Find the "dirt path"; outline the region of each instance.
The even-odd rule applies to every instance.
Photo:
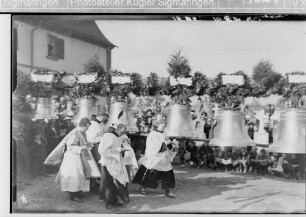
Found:
[[[286,180],[281,178],[267,177],[263,177],[246,174],[231,174],[200,169],[174,167],[176,179],[176,187],[173,192],[177,195],[177,199],[167,198],[163,196],[163,190],[159,189],[148,189],[146,196],[141,195],[138,190],[139,186],[132,184],[129,185],[130,198],[131,202],[123,208],[119,208],[106,210],[103,202],[99,201],[98,196],[93,193],[86,193],[86,197],[84,203],[78,203],[70,201],[67,192],[61,192],[59,187],[54,182],[55,174],[49,177],[43,177],[33,180],[29,185],[20,186],[18,192],[18,202],[16,205],[15,212],[56,213],[160,213],[288,213],[305,212],[305,183],[301,181]]]

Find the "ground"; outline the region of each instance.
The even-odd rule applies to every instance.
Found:
[[[176,199],[168,198],[164,197],[163,190],[159,189],[148,189],[146,196],[139,194],[139,185],[129,184],[130,199],[130,203],[121,208],[109,209],[105,209],[104,203],[99,200],[98,195],[91,193],[86,193],[84,201],[81,203],[70,201],[67,192],[61,192],[60,188],[54,181],[56,173],[48,177],[40,177],[35,179],[29,183],[21,183],[18,187],[18,202],[13,204],[13,212],[24,213],[94,213],[198,213],[300,213],[305,212],[305,181],[288,180],[283,178],[264,176],[266,177],[259,176],[252,174],[234,174],[221,172],[217,172],[207,169],[203,169],[174,166],[174,171],[176,179],[176,186],[173,192],[177,195]]]

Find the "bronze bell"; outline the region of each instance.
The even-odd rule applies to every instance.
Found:
[[[51,117],[50,99],[48,98],[38,98],[36,102],[36,110],[35,114],[34,119],[53,119],[52,115]]]
[[[109,117],[108,126],[118,125],[119,124],[123,124],[127,127],[127,131],[130,132],[138,132],[138,128],[134,124],[132,112],[130,105],[124,102],[118,102],[118,101],[112,103],[110,109],[110,113]]]
[[[75,114],[73,110],[73,102],[71,101],[67,101],[67,107],[62,113],[63,115],[68,116],[75,116]]]
[[[280,117],[280,121],[276,131],[274,133],[274,140],[273,138],[274,143],[269,147],[269,151],[273,152],[282,153],[291,153],[304,154],[306,153],[305,149],[306,123],[306,111],[301,109],[292,108],[285,111],[281,112]]]
[[[209,145],[212,146],[227,146],[244,147],[253,145],[254,143],[250,138],[248,135],[245,125],[245,119],[243,113],[239,111],[223,110],[224,111],[220,111],[219,115],[217,118],[217,125],[214,131],[214,138],[210,141]]]
[[[56,100],[52,99],[51,98],[50,110],[50,114],[52,118],[50,119],[58,119],[58,116],[56,114]]]
[[[193,126],[191,116],[191,111],[190,106],[177,104],[173,104],[170,108],[168,112],[167,119],[167,124],[165,130],[166,134],[170,137],[179,137],[194,138],[195,134],[193,128]]]
[[[91,115],[96,114],[95,110],[94,101],[94,100],[87,98],[80,98],[78,101],[78,112],[76,116],[73,120],[74,123],[77,124],[78,124],[81,119],[84,118],[91,118]]]

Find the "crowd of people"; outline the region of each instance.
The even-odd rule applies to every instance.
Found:
[[[285,154],[268,152],[263,148],[257,148],[256,146],[243,148],[231,147],[214,147],[210,146],[205,142],[199,147],[195,145],[194,141],[189,141],[185,142],[181,141],[179,147],[179,152],[181,166],[186,166],[202,168],[208,168],[214,170],[218,170],[226,172],[239,173],[250,173],[264,176],[267,175],[271,175],[283,177],[289,179],[295,179],[300,180],[305,179],[305,154]]]
[[[99,198],[105,202],[107,208],[114,206],[121,206],[129,202],[129,194],[128,183],[132,182],[140,185],[140,193],[146,195],[146,188],[157,188],[160,182],[166,197],[175,198],[176,196],[170,190],[175,187],[175,179],[171,163],[177,152],[182,166],[186,166],[216,170],[233,173],[248,173],[262,175],[272,175],[284,177],[290,179],[305,179],[305,154],[284,154],[268,153],[264,148],[250,147],[239,148],[235,147],[210,147],[207,142],[187,140],[173,141],[169,140],[163,132],[166,124],[164,119],[153,120],[154,113],[150,110],[145,113],[145,121],[140,125],[148,135],[142,140],[131,141],[132,135],[126,134],[126,126],[122,124],[108,124],[108,114],[92,115],[90,119],[86,118],[81,119],[76,126],[72,121],[73,117],[67,115],[54,120],[39,119],[28,122],[25,140],[26,153],[20,155],[22,159],[18,159],[18,164],[28,169],[21,172],[28,171],[33,177],[46,176],[51,172],[58,172],[56,180],[61,186],[61,190],[69,192],[71,201],[82,202],[84,198],[83,192],[92,191],[99,192]],[[216,124],[213,120],[209,120],[210,114],[206,113],[199,104],[196,108],[197,114],[200,114],[200,120],[194,116],[195,126],[195,136],[207,139],[212,138]],[[55,151],[60,144],[64,144],[64,152],[59,171],[49,169],[44,164],[45,160]],[[99,179],[87,175],[84,165],[84,155],[87,160],[94,159],[100,171]],[[256,130],[257,120],[245,122],[251,139]]]

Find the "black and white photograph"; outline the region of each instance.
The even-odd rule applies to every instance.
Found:
[[[192,214],[301,214],[306,212],[305,188],[306,136],[306,25],[305,16],[263,14],[253,15],[238,14],[174,15],[163,15],[35,14],[16,14],[11,17],[11,179],[11,209],[14,214]]]

